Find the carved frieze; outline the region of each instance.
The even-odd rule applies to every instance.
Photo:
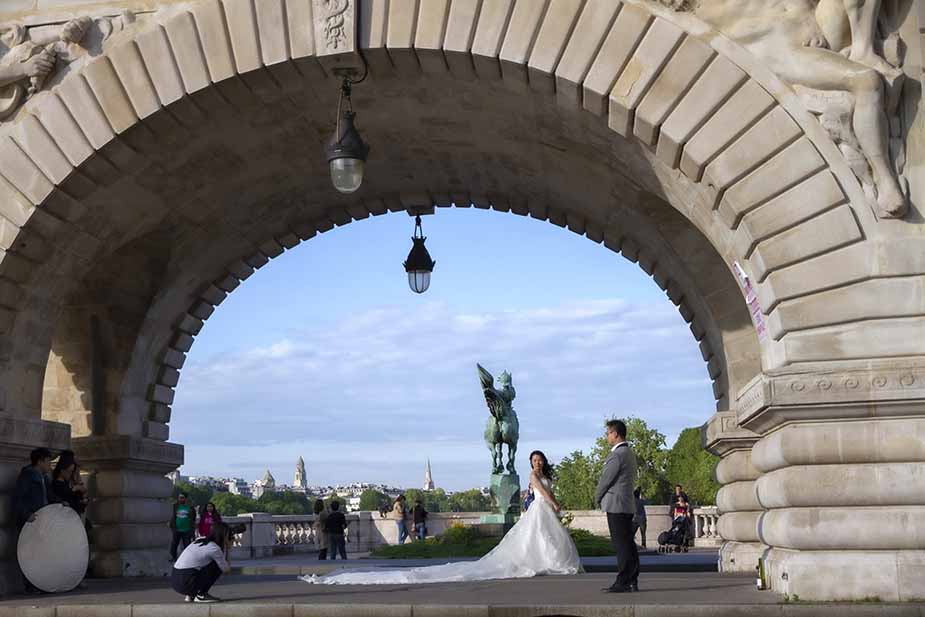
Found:
[[[99,49],[105,41],[134,21],[134,15],[127,11],[117,16],[99,18],[79,17],[60,24],[39,25],[28,27],[15,23],[0,24],[0,121],[10,118],[24,102],[42,90],[70,64],[87,55],[91,47]]]
[[[355,19],[355,0],[312,0],[313,5],[316,51],[318,56],[346,53],[355,51],[354,37]]]
[[[809,111],[816,116],[838,146],[863,187],[875,213],[882,218],[902,218],[908,209],[908,184],[904,178],[906,121],[899,106],[904,82],[903,66],[905,47],[899,35],[899,29],[911,5],[911,0],[883,0],[879,2],[849,2],[834,0],[656,0],[660,4],[679,11],[689,11],[763,60],[772,71],[792,86]]]
[[[763,375],[752,382],[741,392],[736,402],[736,415],[738,424],[758,433],[763,433],[786,422],[803,419],[841,419],[851,417],[883,417],[901,415],[920,415],[925,398],[925,366],[900,365],[857,368],[834,369],[772,375]]]

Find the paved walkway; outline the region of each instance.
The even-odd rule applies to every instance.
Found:
[[[752,577],[740,577],[707,573],[654,573],[640,577],[641,592],[632,594],[605,594],[600,589],[610,583],[613,575],[603,573],[470,583],[446,583],[412,586],[337,586],[309,585],[290,576],[251,576],[233,575],[222,578],[212,591],[225,602],[211,605],[184,604],[162,579],[140,579],[117,581],[89,581],[88,589],[61,595],[11,599],[0,603],[0,617],[346,617],[535,617],[539,616],[600,617],[688,617],[733,615],[740,617],[869,617],[874,616],[921,617],[923,605],[854,604],[806,605],[783,604],[776,593],[756,591]]]
[[[218,605],[184,604],[163,578],[86,580],[87,588],[64,594],[15,597],[0,601],[0,617],[468,617],[688,617],[732,615],[738,617],[870,617],[874,616],[921,617],[925,614],[924,604],[787,604],[779,594],[756,590],[753,576],[722,575],[715,572],[658,572],[649,566],[640,578],[641,592],[630,594],[607,594],[600,590],[612,582],[613,573],[593,572],[577,575],[460,583],[441,583],[422,585],[343,586],[310,585],[299,580],[294,574],[234,574],[223,576],[212,592],[225,600]],[[356,559],[345,562],[306,563],[306,557],[291,556],[267,560],[255,560],[235,565],[240,568],[266,569],[268,561],[277,561],[278,568],[361,567],[374,567],[377,560]],[[665,567],[670,561],[695,563],[711,553],[651,557]],[[382,568],[398,565],[392,559]]]
[[[378,559],[365,557],[366,554],[348,554],[349,560],[332,560],[320,561],[314,553],[285,555],[271,558],[236,560],[232,564],[234,573],[249,575],[289,575],[322,574],[345,567],[366,569],[374,567],[396,568],[415,567],[461,561],[471,561],[478,558],[400,559]],[[661,555],[654,552],[642,553],[640,559],[642,572],[717,572],[717,550],[697,550],[687,553]],[[614,557],[583,557],[581,560],[586,572],[616,572],[616,562]]]

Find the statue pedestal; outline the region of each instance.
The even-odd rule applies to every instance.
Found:
[[[490,482],[490,493],[492,501],[493,510],[491,514],[483,515],[480,520],[480,530],[484,528],[487,535],[503,535],[514,523],[519,516],[521,508],[520,499],[520,489],[519,476],[515,474],[492,474]]]

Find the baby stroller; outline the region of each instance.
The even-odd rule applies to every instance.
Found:
[[[659,545],[658,550],[659,553],[676,552],[688,552],[689,532],[689,522],[687,517],[683,516],[678,516],[673,520],[671,528],[667,531],[660,533],[657,539]]]

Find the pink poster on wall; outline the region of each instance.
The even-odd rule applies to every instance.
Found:
[[[764,316],[757,298],[757,294],[749,276],[744,271],[738,262],[734,262],[734,271],[744,292],[745,298],[759,341],[764,341],[767,337],[767,329]]]

